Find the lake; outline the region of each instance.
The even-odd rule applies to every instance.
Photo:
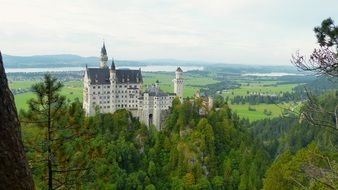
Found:
[[[45,72],[57,72],[76,71],[84,71],[85,67],[58,67],[56,68],[6,68],[6,73],[26,73]],[[160,72],[158,71],[167,72],[173,72],[178,68],[175,66],[168,66],[154,65],[150,65],[148,66],[144,66],[136,67],[126,66],[116,67],[119,69],[133,69],[133,70],[141,68],[141,71],[148,72]],[[204,70],[204,68],[203,67],[193,66],[183,66],[181,67],[184,72],[186,71],[199,70]]]
[[[289,76],[303,76],[303,74],[290,73],[276,72],[272,72],[270,73],[246,73],[241,75],[244,76],[257,76],[262,77],[266,76],[271,77]]]

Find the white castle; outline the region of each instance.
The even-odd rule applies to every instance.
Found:
[[[101,113],[113,113],[117,110],[121,109],[125,109],[131,112],[133,116],[139,118],[139,120],[149,126],[149,125],[154,124],[159,131],[161,128],[161,124],[169,112],[173,99],[177,96],[182,102],[183,98],[183,86],[184,82],[182,78],[182,70],[179,66],[176,71],[176,77],[173,81],[174,85],[174,93],[166,93],[161,91],[158,80],[144,91],[142,91],[143,80],[141,70],[118,69],[117,70],[113,59],[110,68],[107,66],[108,59],[104,42],[101,51],[100,68],[89,68],[86,66],[84,77],[83,102],[83,107],[87,115],[93,115],[98,111]]]

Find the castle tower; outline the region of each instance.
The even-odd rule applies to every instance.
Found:
[[[156,89],[159,90],[160,90],[160,85],[159,87],[160,83],[159,85],[159,80],[156,80],[155,85]]]
[[[182,76],[183,71],[182,70],[180,67],[178,67],[175,73],[176,74],[176,78],[173,80],[174,86],[174,94],[175,92],[176,96],[178,96],[182,103],[183,99],[183,86],[184,82]]]
[[[161,122],[160,117],[161,119],[161,102],[159,98],[160,97],[155,97],[154,102],[153,118],[153,121],[152,121],[155,126],[158,129],[156,130],[160,130]]]
[[[105,47],[105,43],[103,41],[103,45],[101,49],[101,53],[100,64],[100,68],[108,68],[107,64],[108,60],[107,52]]]
[[[111,92],[110,95],[111,93],[110,104],[110,108],[111,112],[115,112],[116,110],[116,69],[113,57],[112,60],[112,61],[110,69],[109,68],[110,78],[109,76],[110,83],[111,89],[110,87]]]

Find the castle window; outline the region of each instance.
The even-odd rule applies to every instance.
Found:
[[[100,94],[100,92],[97,93]]]
[[[110,86],[107,86],[107,88],[110,88]]]
[[[95,92],[92,93],[95,94]]]
[[[110,106],[107,106],[107,108],[110,108]]]
[[[93,89],[97,88],[95,87],[97,86],[93,86]]]
[[[100,89],[100,86],[97,87]]]

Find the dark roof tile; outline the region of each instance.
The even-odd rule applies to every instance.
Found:
[[[109,68],[88,68],[86,69],[88,77],[91,81],[91,84],[110,84],[110,79],[109,81],[110,76],[110,72]],[[140,83],[143,81],[141,71],[139,70],[129,70],[123,69],[125,70],[116,70],[116,73],[117,83]]]

